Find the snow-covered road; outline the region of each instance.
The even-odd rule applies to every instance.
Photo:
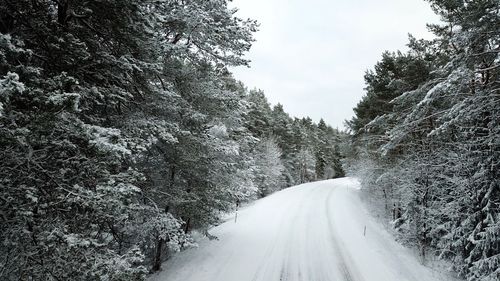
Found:
[[[240,211],[235,222],[234,217],[223,224],[211,230],[211,234],[218,236],[219,240],[205,241],[197,248],[180,253],[163,265],[164,271],[153,276],[150,280],[161,281],[277,281],[281,280],[324,281],[406,281],[449,280],[436,272],[421,265],[411,252],[395,242],[390,234],[374,220],[358,197],[358,182],[349,178],[338,179],[311,183],[289,188],[258,201]],[[366,225],[366,235],[363,234]]]

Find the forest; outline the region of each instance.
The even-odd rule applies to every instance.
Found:
[[[253,20],[239,18],[226,0],[1,0],[0,11],[0,280],[145,280],[150,273],[159,271],[173,254],[196,245],[191,233],[195,230],[214,240],[209,229],[221,223],[223,215],[235,210],[240,203],[249,202],[294,185],[353,174],[362,182],[362,191],[374,199],[387,216],[401,243],[418,249],[423,260],[431,256],[450,261],[460,277],[472,281],[494,281],[500,278],[500,9],[499,0],[427,0],[443,22],[429,26],[436,38],[425,40],[409,36],[408,51],[386,51],[379,62],[365,74],[366,94],[354,109],[355,116],[346,122],[347,131],[340,131],[323,121],[290,116],[281,104],[271,105],[263,91],[249,88],[232,76],[231,67],[250,65],[246,57],[260,24]]]
[[[272,107],[262,91],[250,90],[232,77],[228,67],[249,64],[242,56],[249,50],[258,26],[255,21],[237,18],[224,0],[204,1],[141,1],[3,0],[0,6],[0,280],[143,280],[148,273],[159,270],[162,263],[174,252],[193,246],[190,231],[195,229],[209,235],[208,228],[219,223],[221,215],[234,209],[237,204],[259,198],[286,187],[310,181],[343,176],[339,147],[342,134],[321,120],[317,125],[309,118],[291,118],[279,104]]]
[[[375,197],[390,219],[401,241],[418,248],[421,257],[434,256],[452,261],[454,270],[468,280],[499,280],[500,276],[500,51],[500,3],[496,1],[450,1],[430,0],[430,4],[443,21],[442,25],[428,25],[435,35],[434,40],[420,40],[410,35],[407,52],[386,52],[372,70],[365,72],[366,94],[354,109],[355,115],[347,124],[351,133],[349,140],[348,170],[358,176],[367,192]]]

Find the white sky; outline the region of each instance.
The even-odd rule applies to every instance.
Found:
[[[421,0],[233,0],[231,6],[240,8],[237,17],[257,19],[260,24],[260,30],[255,34],[256,40],[247,58],[251,60],[251,68],[241,67],[232,70],[236,78],[244,82],[250,89],[254,88],[263,89],[271,104],[282,103],[287,112],[296,117],[310,116],[316,123],[322,117],[329,124],[340,129],[344,128],[343,122],[353,116],[352,108],[358,103],[364,93],[364,73],[380,59],[383,51],[405,50],[409,32],[418,38],[432,38],[425,24],[438,22],[438,17],[432,11],[428,3]]]

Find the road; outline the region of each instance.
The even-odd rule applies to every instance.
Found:
[[[360,199],[357,180],[349,178],[309,183],[286,189],[260,200],[238,212],[237,219],[233,217],[210,231],[220,239],[200,242],[200,246],[180,253],[163,265],[164,270],[150,278],[151,281],[276,281],[280,280],[299,281],[403,281],[451,280],[442,274],[420,264],[414,253],[395,242],[393,237],[369,213]]]

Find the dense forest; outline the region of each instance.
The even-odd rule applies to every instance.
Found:
[[[425,40],[410,36],[407,51],[385,52],[379,62],[365,74],[366,94],[354,109],[355,116],[347,122],[348,132],[341,132],[320,120],[316,123],[309,117],[299,118],[288,115],[281,104],[271,105],[262,90],[249,89],[230,74],[231,67],[250,66],[244,56],[250,49],[259,23],[239,18],[226,0],[89,0],[1,0],[0,5],[0,280],[143,280],[174,253],[196,245],[191,233],[195,230],[213,240],[208,230],[243,202],[252,201],[293,185],[344,176],[344,170],[360,179],[363,191],[383,208],[402,243],[418,249],[423,262],[435,257],[449,261],[460,277],[472,281],[496,281],[500,279],[500,9],[499,0],[427,0],[443,22],[429,25],[435,39]]]
[[[195,1],[162,0],[92,1],[55,0],[1,0],[0,8],[0,280],[143,280],[149,272],[157,271],[170,254],[193,245],[191,230],[197,230],[210,237],[208,228],[219,223],[221,215],[234,209],[238,203],[265,196],[274,191],[304,182],[343,176],[339,146],[344,135],[321,120],[316,124],[309,118],[291,118],[280,105],[271,106],[262,91],[250,90],[232,77],[228,67],[249,65],[243,56],[249,49],[258,26],[255,21],[238,19],[225,0]]]
[[[500,31],[500,2],[493,0],[460,1],[430,0],[432,7],[441,18],[443,24],[429,25],[436,38],[432,40],[419,40],[410,36],[408,52],[386,52],[371,71],[365,72],[366,94],[355,108],[355,117],[347,122],[351,133],[348,169],[359,177],[366,192],[377,198],[391,219],[401,241],[419,248],[421,257],[436,256],[452,261],[454,269],[467,280],[500,280]]]

